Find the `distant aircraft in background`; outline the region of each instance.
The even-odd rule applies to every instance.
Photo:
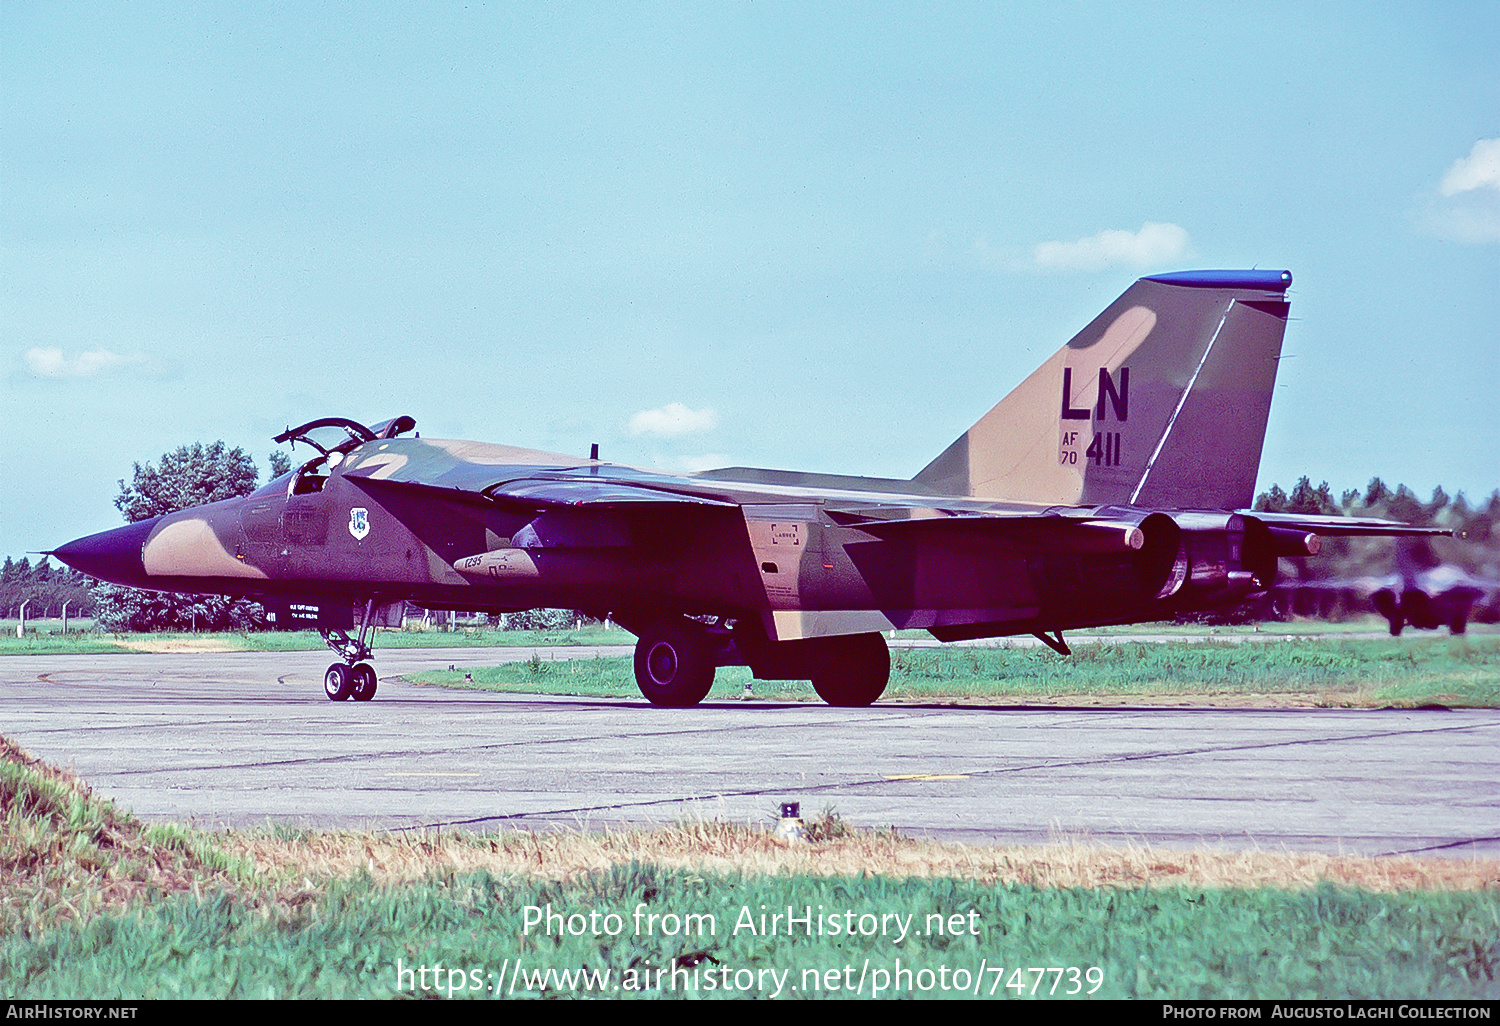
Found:
[[[1370,594],[1370,600],[1380,615],[1387,618],[1392,636],[1400,635],[1405,625],[1427,630],[1446,625],[1454,635],[1464,633],[1475,606],[1489,606],[1495,602],[1500,582],[1477,579],[1460,568],[1447,564],[1418,572],[1405,571],[1373,580],[1377,586]]]
[[[1500,618],[1500,580],[1481,579],[1452,564],[1422,567],[1418,557],[1420,543],[1399,543],[1396,548],[1396,570],[1389,574],[1290,582],[1275,587],[1276,596],[1294,613],[1326,613],[1330,602],[1345,609],[1372,609],[1388,621],[1391,636],[1399,636],[1404,628],[1433,629],[1447,627],[1452,634],[1464,634],[1471,619],[1492,622]]]
[[[1448,534],[1380,520],[1250,511],[1288,310],[1288,271],[1185,271],[1142,278],[909,481],[735,467],[683,476],[502,445],[405,437],[415,422],[404,416],[369,427],[346,418],[327,417],[284,432],[276,441],[304,441],[316,458],[245,497],[195,507],[67,543],[54,554],[73,568],[127,587],[255,597],[274,611],[279,626],[317,627],[339,658],[324,676],[329,699],[369,700],[377,687],[367,635],[382,606],[408,599],[426,607],[496,612],[561,606],[612,619],[638,636],[634,668],[641,692],[656,706],[692,706],[707,695],[718,665],[748,665],[756,678],[805,679],[833,706],[868,706],[886,689],[890,662],[883,631],[918,627],[945,641],[1031,633],[1066,655],[1063,630],[1157,620],[1231,604],[1271,587],[1280,559],[1317,555],[1321,536]],[[987,375],[983,365],[965,365],[954,374]]]

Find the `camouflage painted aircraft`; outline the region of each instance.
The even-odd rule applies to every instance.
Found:
[[[1200,271],[1143,277],[910,481],[738,468],[675,476],[600,461],[498,445],[407,437],[416,424],[405,416],[369,427],[339,417],[313,421],[276,438],[312,444],[317,457],[248,496],[200,506],[70,542],[55,552],[62,562],[107,581],[140,588],[257,597],[275,611],[280,626],[316,626],[340,658],[325,674],[329,699],[370,699],[377,688],[367,633],[383,605],[408,599],[426,607],[496,612],[563,606],[610,618],[638,636],[634,671],[645,698],[660,706],[693,706],[708,693],[718,665],[748,665],[757,679],[810,679],[822,699],[839,706],[866,706],[883,694],[890,669],[883,631],[921,627],[942,641],[1031,633],[1066,655],[1065,629],[1158,620],[1231,602],[1272,585],[1279,558],[1316,555],[1320,535],[1442,533],[1373,520],[1249,513],[1287,314],[1287,271]]]
[[[1442,565],[1425,571],[1404,571],[1377,580],[1378,586],[1372,589],[1369,596],[1371,603],[1388,622],[1391,636],[1399,636],[1405,626],[1428,630],[1446,626],[1452,634],[1464,634],[1475,605],[1493,604],[1497,589],[1496,583],[1483,581],[1454,566]]]
[[[1317,604],[1321,595],[1342,603],[1347,608],[1371,607],[1388,621],[1390,635],[1399,636],[1406,627],[1428,630],[1446,627],[1455,635],[1465,633],[1471,618],[1492,621],[1500,604],[1500,581],[1477,578],[1458,566],[1445,563],[1421,570],[1403,546],[1397,550],[1397,569],[1394,573],[1351,578],[1292,581],[1277,585],[1273,592],[1294,611]]]

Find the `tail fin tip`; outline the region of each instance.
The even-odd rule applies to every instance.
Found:
[[[1288,271],[1251,270],[1204,270],[1169,272],[1156,275],[1146,276],[1143,280],[1186,287],[1233,289],[1252,289],[1284,292],[1292,283],[1292,273]]]
[[[1255,481],[1286,318],[1289,270],[1185,270],[1143,277],[918,474],[914,481],[955,495],[1064,505],[1137,503],[1176,508],[1236,509],[1248,505]]]

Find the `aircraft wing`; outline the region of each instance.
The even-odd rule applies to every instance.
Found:
[[[688,494],[645,485],[607,480],[542,478],[511,481],[485,489],[483,494],[494,502],[504,505],[536,505],[548,508],[568,506],[638,507],[642,505],[674,504],[720,506],[734,506],[733,502],[707,496]]]
[[[499,506],[517,512],[541,513],[558,508],[613,509],[644,510],[665,507],[735,507],[736,503],[712,497],[680,493],[606,479],[571,479],[527,478],[505,481],[475,489],[452,484],[434,485],[408,480],[357,477],[353,479],[374,493],[389,489],[452,499],[456,497],[480,504]]]
[[[343,468],[344,477],[363,485],[421,491],[452,497],[456,494],[514,509],[542,511],[563,506],[640,506],[644,504],[735,505],[704,490],[690,491],[668,487],[675,479],[570,456],[506,446],[413,439],[398,439],[379,445],[372,443],[352,453]]]
[[[1074,507],[895,491],[898,482],[841,478],[699,475],[684,477],[518,447],[412,438],[371,441],[351,452],[343,468],[344,476],[363,485],[439,494],[523,512],[571,508],[647,511],[796,505],[816,508],[832,525],[887,539],[983,535],[1027,547],[1042,547],[1067,552],[1125,552],[1142,550],[1154,536],[1166,547],[1180,528],[1194,530],[1198,514],[1127,507]],[[1445,535],[1449,531],[1366,518],[1254,512],[1217,515],[1215,523],[1226,517],[1262,522],[1277,536],[1311,533],[1324,536]],[[1303,548],[1294,545],[1279,555],[1307,555]]]
[[[792,505],[817,508],[834,525],[888,538],[936,533],[973,532],[1002,537],[1024,546],[1044,543],[1068,552],[1132,551],[1145,545],[1140,523],[1148,511],[1120,516],[1090,510],[917,494],[860,490],[860,478],[816,483],[724,480],[709,476],[680,477],[557,454],[510,447],[413,439],[396,439],[372,443],[350,453],[343,476],[374,490],[389,488],[493,504],[519,512],[572,508],[647,511]]]

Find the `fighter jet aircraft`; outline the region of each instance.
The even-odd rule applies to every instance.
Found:
[[[1447,626],[1452,634],[1464,634],[1475,604],[1492,604],[1497,588],[1496,583],[1483,581],[1454,566],[1442,565],[1427,570],[1412,572],[1406,570],[1377,580],[1379,586],[1372,589],[1369,598],[1376,609],[1388,622],[1391,635],[1400,635],[1404,625],[1426,630]]]
[[[55,552],[69,566],[123,586],[255,597],[274,610],[280,626],[315,626],[339,657],[324,677],[329,699],[369,700],[377,689],[367,632],[382,605],[408,599],[426,607],[501,612],[565,606],[610,618],[638,636],[634,664],[639,689],[656,706],[692,706],[708,693],[718,665],[748,665],[756,678],[805,679],[833,706],[866,706],[883,694],[890,670],[884,630],[921,627],[943,641],[1031,633],[1066,655],[1065,629],[1157,620],[1234,601],[1271,585],[1279,558],[1316,555],[1321,535],[1445,533],[1381,521],[1249,512],[1287,314],[1288,271],[1181,271],[1141,279],[909,481],[730,467],[681,477],[601,461],[500,445],[416,438],[409,416],[368,426],[336,416],[312,421],[277,437],[314,446],[316,457],[248,496],[201,506],[69,542]]]
[[[1500,598],[1500,581],[1478,578],[1458,566],[1444,563],[1421,570],[1405,546],[1398,547],[1394,573],[1350,578],[1318,579],[1278,584],[1274,590],[1275,596],[1295,613],[1336,603],[1346,608],[1371,608],[1388,621],[1390,634],[1398,637],[1407,626],[1426,630],[1447,627],[1452,635],[1465,634],[1470,618],[1490,618]]]

